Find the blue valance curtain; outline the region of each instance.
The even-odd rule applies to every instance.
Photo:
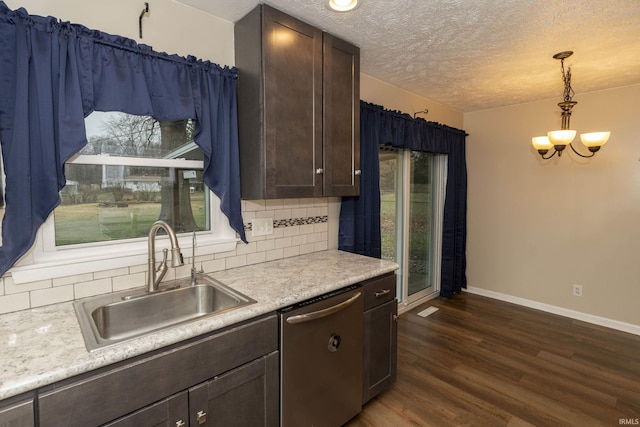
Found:
[[[246,241],[241,214],[236,96],[236,70],[191,57],[186,58],[155,52],[148,46],[138,45],[135,41],[89,29],[80,25],[61,22],[54,18],[29,15],[23,8],[12,11],[0,0],[0,137],[6,179],[5,210],[0,251],[0,275],[5,273],[33,244],[38,229],[59,203],[59,192],[65,185],[64,162],[87,144],[83,119],[93,111],[119,111],[131,114],[152,116],[158,120],[169,121],[191,118],[196,120],[195,142],[204,152],[204,182],[221,200],[221,209],[242,239]]]
[[[359,197],[343,198],[340,217],[339,249],[380,258],[380,211],[378,146],[381,144],[418,151],[447,154],[448,164],[442,243],[441,272],[441,296],[452,296],[466,286],[466,215],[467,181],[465,145],[466,134],[464,131],[419,118],[415,119],[406,114],[385,109],[381,106],[361,101],[361,161],[362,179],[367,178],[361,185],[361,193]]]

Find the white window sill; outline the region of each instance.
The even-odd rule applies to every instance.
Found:
[[[38,261],[30,265],[14,266],[10,271],[15,284],[20,284],[93,272],[144,265],[148,262],[148,252],[146,240],[125,251],[118,245],[105,245],[104,250],[100,254],[78,257],[70,257],[60,254],[56,257],[44,258],[39,257]],[[196,256],[230,251],[234,250],[239,239],[235,238],[224,238],[210,239],[198,237],[195,253]],[[183,236],[178,239],[182,253],[185,258],[194,256],[191,241],[191,236]],[[166,238],[158,237],[156,244],[156,259],[162,259],[162,249],[169,246]]]

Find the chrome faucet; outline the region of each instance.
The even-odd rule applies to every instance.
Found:
[[[168,249],[163,249],[163,260],[156,269],[155,250],[155,240],[157,232],[161,228],[165,230],[171,242],[171,267],[175,268],[184,264],[183,257],[181,253],[176,234],[169,224],[161,220],[154,222],[150,230],[148,240],[148,271],[146,287],[147,292],[157,292],[159,284],[164,277],[168,269],[167,262]],[[155,274],[160,271],[158,276]]]

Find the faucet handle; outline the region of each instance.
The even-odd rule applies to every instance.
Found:
[[[167,269],[167,265],[168,249],[164,248],[166,249],[163,249],[163,261],[157,266],[156,271],[161,271],[159,270]]]

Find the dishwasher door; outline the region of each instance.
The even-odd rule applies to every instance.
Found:
[[[344,292],[336,292],[284,309],[280,311],[281,367],[281,426],[286,427],[337,427],[342,425],[361,411],[362,393],[363,329],[363,298],[359,287],[351,286]]]

